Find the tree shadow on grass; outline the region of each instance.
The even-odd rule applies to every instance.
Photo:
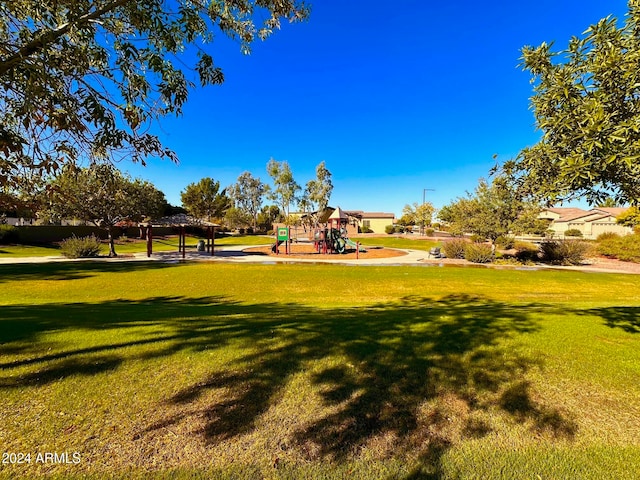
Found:
[[[27,280],[73,280],[89,278],[103,272],[127,272],[168,268],[175,265],[159,261],[103,261],[82,260],[82,261],[30,263],[20,263],[0,265],[0,283]]]
[[[584,315],[594,315],[604,319],[605,325],[611,328],[619,328],[629,333],[640,333],[640,307],[608,307],[592,309],[584,311],[577,312]]]
[[[439,478],[442,453],[462,438],[480,438],[493,430],[485,417],[496,410],[514,422],[528,425],[534,432],[570,439],[576,432],[576,424],[556,407],[535,402],[530,386],[522,378],[540,362],[508,345],[509,338],[538,330],[533,315],[550,309],[542,304],[513,305],[479,297],[454,295],[439,299],[408,296],[394,303],[325,309],[292,304],[243,304],[216,297],[160,297],[139,301],[122,301],[88,304],[4,307],[5,316],[15,322],[12,329],[6,330],[7,320],[0,320],[0,350],[39,341],[44,333],[63,330],[149,329],[143,336],[120,335],[110,343],[80,348],[68,347],[45,353],[27,350],[12,360],[0,364],[0,372],[28,366],[34,371],[9,381],[0,376],[0,388],[34,387],[75,374],[87,375],[116,369],[120,363],[167,356],[183,350],[199,351],[224,348],[232,343],[244,345],[241,356],[181,391],[167,396],[161,418],[136,434],[134,440],[192,417],[204,420],[200,434],[205,441],[213,445],[254,431],[263,415],[280,401],[289,381],[297,374],[308,375],[312,388],[325,407],[322,417],[296,424],[280,442],[306,461],[341,461],[353,458],[370,445],[381,455],[419,455],[420,466],[407,478]],[[143,354],[123,349],[140,345],[148,346]],[[91,359],[99,359],[93,371],[90,366]]]

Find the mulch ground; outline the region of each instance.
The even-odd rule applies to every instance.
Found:
[[[303,258],[308,259],[312,258],[323,259],[335,258],[344,259],[356,259],[356,253],[355,249],[347,249],[344,254],[328,254],[318,253],[312,244],[293,243],[288,257],[293,258]],[[358,259],[371,259],[397,257],[406,255],[406,252],[388,248],[379,248],[366,248],[366,252],[359,252]],[[271,250],[271,246],[255,247],[244,249],[245,252],[256,253],[272,256],[277,256]],[[286,255],[284,244],[279,247],[279,256]]]

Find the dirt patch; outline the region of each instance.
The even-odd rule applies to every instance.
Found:
[[[292,243],[288,258],[306,258],[304,259],[317,258],[318,260],[327,259],[356,259],[356,253],[355,249],[347,249],[344,254],[328,254],[318,253],[313,244]],[[366,248],[366,252],[359,252],[358,259],[370,259],[398,257],[406,255],[406,252],[388,248],[379,248]],[[286,256],[285,249],[285,245],[279,247],[280,255],[271,252],[271,246],[252,247],[242,250],[246,253],[257,253],[272,256]]]
[[[585,266],[593,269],[612,270],[624,273],[640,274],[640,264],[632,262],[626,262],[616,259],[600,256],[590,260],[590,262]]]

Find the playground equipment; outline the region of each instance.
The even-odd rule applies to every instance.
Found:
[[[271,249],[273,253],[279,254],[279,248],[282,243],[285,243],[285,248],[286,254],[289,254],[290,231],[289,227],[278,227],[276,233],[276,242],[273,244]]]
[[[358,243],[351,240],[347,237],[346,229],[342,228],[326,228],[324,229],[316,229],[314,233],[314,242],[319,253],[346,253],[348,247],[355,249],[360,252],[366,252],[367,250],[362,247]]]
[[[368,251],[355,242],[349,239],[347,231],[348,217],[338,206],[334,211],[326,220],[326,222],[323,226],[319,223],[309,231],[309,240],[313,241],[317,252],[320,253],[346,253],[348,249],[355,249],[356,253]],[[292,231],[295,227],[279,226],[276,229],[275,241],[271,247],[272,253],[280,254],[280,247],[284,242],[286,255],[291,252],[292,233],[295,238],[299,238],[297,230],[294,235]]]
[[[348,216],[338,206],[327,220],[326,228],[317,228],[314,233],[314,240],[318,252],[327,253],[345,253],[348,247],[356,248],[356,252],[366,252],[366,249],[360,247],[358,243],[349,239],[347,235],[347,230]]]

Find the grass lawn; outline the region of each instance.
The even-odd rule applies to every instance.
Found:
[[[380,246],[390,248],[410,249],[419,250],[428,250],[433,247],[440,246],[442,242],[440,241],[416,239],[412,239],[404,237],[399,237],[391,235],[387,237],[369,236],[364,236],[354,237],[353,240],[358,240],[365,246]]]
[[[0,478],[59,478],[386,479],[613,479],[640,478],[640,276],[565,272],[433,267],[362,267],[331,265],[251,265],[142,262],[120,263],[80,263],[0,265],[0,444],[4,453],[31,454],[30,463],[12,464],[19,457],[3,456]],[[66,453],[69,463],[45,462],[44,453]]]
[[[27,257],[50,256],[61,256],[60,250],[58,244],[49,244],[47,245],[34,246],[28,245],[0,245],[0,258],[7,257]],[[215,246],[253,245],[261,245],[268,244],[274,240],[270,237],[254,235],[248,235],[244,236],[231,236],[215,239]],[[116,252],[123,255],[146,252],[146,242],[141,240],[133,239],[129,239],[126,241],[116,241]],[[164,251],[178,250],[178,236],[153,239],[153,252]],[[195,249],[198,241],[199,237],[187,236],[186,243],[187,248]],[[103,244],[101,254],[108,255],[108,245],[104,241]]]

